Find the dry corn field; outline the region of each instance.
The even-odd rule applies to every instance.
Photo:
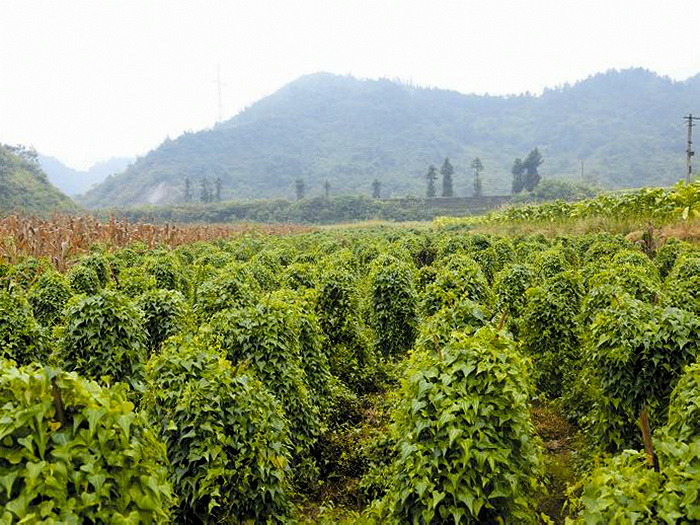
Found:
[[[294,225],[257,225],[247,224],[225,225],[201,225],[130,223],[125,219],[117,220],[114,216],[107,220],[101,220],[88,216],[55,215],[48,219],[29,216],[11,215],[0,219],[0,260],[11,263],[15,263],[24,256],[45,257],[60,271],[64,271],[68,263],[78,255],[89,252],[91,247],[98,243],[110,249],[121,248],[137,242],[143,243],[150,249],[160,246],[174,247],[194,242],[224,239],[249,234],[274,235],[287,235],[308,231],[312,228]]]

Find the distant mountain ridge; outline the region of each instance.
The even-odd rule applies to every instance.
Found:
[[[114,157],[107,160],[96,163],[87,170],[76,170],[67,166],[57,159],[53,157],[39,154],[38,158],[41,166],[52,184],[64,192],[68,195],[72,196],[83,193],[106,179],[109,175],[123,172],[136,159],[125,157]]]
[[[55,211],[64,212],[77,211],[77,207],[71,199],[52,186],[47,177],[33,157],[33,150],[14,149],[8,146],[0,144],[0,213],[20,212],[38,214],[47,214]]]
[[[321,195],[325,179],[330,182],[332,194],[353,193],[370,194],[373,179],[382,181],[382,196],[424,195],[426,167],[430,164],[439,165],[447,155],[455,167],[455,191],[458,196],[471,195],[472,179],[469,164],[476,155],[484,162],[483,183],[485,194],[509,193],[511,181],[510,169],[514,158],[525,156],[530,149],[538,146],[546,159],[541,169],[542,176],[579,180],[583,160],[585,176],[595,176],[604,186],[619,187],[671,184],[683,175],[685,136],[681,117],[689,112],[700,113],[700,75],[679,83],[640,68],[597,74],[575,84],[547,90],[541,95],[497,96],[464,95],[453,91],[413,87],[385,80],[363,80],[320,72],[302,77],[213,128],[168,140],[130,166],[124,173],[110,177],[84,195],[80,202],[90,206],[173,203],[184,201],[185,177],[191,179],[193,198],[198,199],[201,178],[223,180],[223,199],[294,198],[294,179],[304,178],[308,195]]]

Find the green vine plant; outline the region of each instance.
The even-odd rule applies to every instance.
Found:
[[[164,443],[157,438],[144,414],[136,411],[121,388],[102,387],[75,374],[41,366],[35,363],[19,368],[13,362],[1,361],[0,366],[0,401],[4,413],[14,415],[0,418],[0,434],[2,441],[0,452],[0,522],[9,523],[172,523],[172,512],[177,500],[169,480],[169,466]]]
[[[450,341],[436,353],[425,353],[416,358],[418,366],[410,372],[402,390],[402,401],[397,413],[396,430],[399,440],[399,454],[392,468],[391,481],[387,494],[374,510],[377,523],[423,523],[536,522],[535,496],[542,488],[540,448],[528,415],[528,402],[531,391],[527,378],[530,368],[528,360],[520,355],[511,339],[504,333],[487,326],[470,336],[455,333]]]

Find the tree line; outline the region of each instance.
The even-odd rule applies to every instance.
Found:
[[[524,160],[516,158],[511,171],[513,175],[512,190],[513,194],[521,193],[524,189],[531,193],[542,179],[537,170],[544,160],[538,148],[534,148]],[[453,177],[455,171],[447,156],[439,171],[442,178],[442,197],[454,197]],[[483,197],[482,173],[484,169],[483,163],[479,157],[475,157],[470,165],[473,173],[473,197]],[[427,181],[426,198],[437,198],[436,183],[438,176],[438,170],[431,163],[425,176]]]
[[[297,178],[295,181],[295,188],[296,200],[300,201],[306,197],[306,185],[303,178]],[[372,183],[372,198],[377,199],[381,199],[381,183],[376,177]],[[330,182],[327,178],[323,183],[324,193],[324,197],[329,200],[330,194],[331,186]]]
[[[223,184],[221,178],[217,177],[213,182],[213,188],[208,178],[205,176],[200,179],[200,182],[199,200],[204,203],[221,202],[221,197]],[[193,202],[193,186],[192,181],[187,175],[184,180],[184,201],[188,203]]]
[[[513,176],[512,187],[512,194],[518,194],[525,190],[532,193],[541,180],[538,169],[544,160],[538,148],[534,148],[524,159],[516,158],[511,171]],[[426,198],[437,198],[436,182],[441,175],[441,197],[454,197],[454,182],[453,177],[456,171],[447,156],[438,172],[434,164],[429,165],[425,177],[427,181]],[[200,179],[199,201],[206,203],[221,202],[222,180],[218,176],[213,183],[213,188],[206,176]],[[473,175],[473,189],[472,196],[478,198],[483,196],[483,190],[482,173],[484,169],[483,163],[479,157],[475,157],[470,165]],[[306,198],[306,184],[304,178],[298,178],[294,180],[296,200],[300,201]],[[188,176],[184,178],[184,200],[188,203],[193,201],[193,192],[192,181]],[[375,178],[371,186],[372,199],[381,199],[382,182]],[[324,195],[327,200],[330,196],[331,182],[327,179],[323,183]]]

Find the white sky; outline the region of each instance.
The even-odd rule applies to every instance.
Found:
[[[0,0],[0,142],[31,144],[42,153],[55,156],[74,168],[83,168],[112,156],[143,154],[169,137],[211,126],[218,117],[216,70],[220,63],[225,118],[303,74],[324,71],[370,78],[388,77],[465,92],[501,94],[538,91],[609,69],[642,66],[681,81],[700,72],[700,0],[257,0],[235,1],[195,0]]]

